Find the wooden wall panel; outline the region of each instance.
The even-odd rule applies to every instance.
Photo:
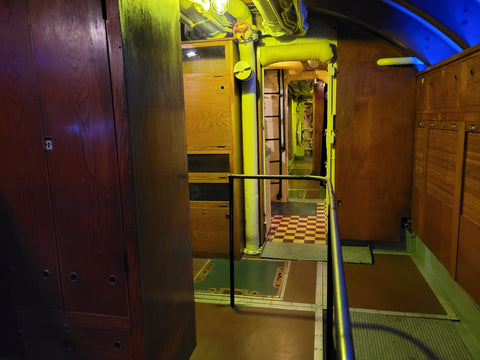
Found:
[[[462,214],[470,219],[475,223],[480,224],[480,133],[468,133],[466,141],[466,147],[464,171],[464,181]]]
[[[413,208],[418,206],[418,212],[412,211],[414,230],[459,283],[463,286],[478,303],[480,298],[478,276],[473,275],[479,273],[480,229],[480,138],[478,130],[480,126],[480,77],[477,70],[480,66],[480,54],[478,46],[459,54],[427,71],[420,73],[417,78],[417,118],[428,128],[427,141],[428,153],[426,158],[415,156],[415,169],[421,169],[423,163],[426,168],[426,180],[424,198],[422,203],[422,189],[414,190],[421,179],[414,176]]]
[[[426,171],[425,176],[425,198],[422,210],[423,218],[422,236],[425,243],[450,272],[453,277],[455,276],[458,236],[459,218],[464,139],[464,124],[432,122],[430,121],[429,128]]]
[[[458,132],[454,131],[438,130],[430,130],[428,149],[427,153],[428,161],[426,168],[426,191],[435,198],[445,203],[446,206],[451,207],[453,206],[455,191],[456,180]]]
[[[462,78],[461,66],[459,63],[455,63],[450,66],[436,70],[429,74],[429,83],[431,95],[430,99],[431,107],[434,109],[457,108],[460,104],[461,76]]]
[[[229,213],[228,203],[208,202],[191,202],[190,210],[192,225],[192,247],[195,249],[203,249],[200,255],[204,256],[208,254],[215,257],[226,257],[229,252],[229,221],[227,217]]]
[[[424,183],[425,175],[426,152],[427,136],[427,131],[425,127],[420,127],[420,126],[416,128],[415,138],[414,159],[414,168],[413,185],[415,186],[422,187]]]
[[[455,218],[455,214],[452,207],[428,193],[426,193],[424,199],[422,240],[427,246],[449,271],[453,275],[455,264],[451,262],[451,254],[453,250],[453,243],[457,235],[453,231]]]
[[[417,111],[421,111],[429,109],[431,106],[431,86],[429,81],[430,77],[429,75],[424,75],[417,81],[416,90],[416,107]]]
[[[136,207],[131,205],[136,203],[133,183],[132,160],[132,152],[130,139],[124,66],[124,54],[118,0],[107,0],[107,31],[109,50],[111,79],[116,133],[122,206],[123,222],[126,255],[125,259],[127,263],[129,279],[140,279],[140,270],[137,239]],[[144,355],[143,328],[142,290],[140,282],[129,280],[129,312],[131,323],[132,349],[135,357],[142,359]]]
[[[53,149],[46,152],[52,186],[53,202],[62,273],[63,292],[66,310],[127,316],[127,287],[124,264],[124,246],[117,155],[105,27],[101,4],[96,0],[64,2],[59,3],[54,0],[30,2],[34,51],[38,65],[37,78],[39,83],[45,134],[53,138]],[[111,298],[117,299],[113,304]]]
[[[474,133],[472,132],[467,134],[464,173],[464,186],[463,191],[462,214],[460,220],[459,245],[458,252],[457,280],[469,293],[478,304],[480,304],[480,279],[478,275],[480,272],[480,171],[480,133]]]
[[[414,156],[413,177],[412,202],[412,212],[411,217],[413,230],[421,237],[422,224],[423,202],[424,197],[425,179],[426,151],[428,131],[425,127],[423,121],[418,121],[418,125],[415,132]]]
[[[476,53],[474,55],[466,59],[462,64],[462,72],[464,83],[463,92],[461,98],[461,103],[462,107],[480,107],[480,54]]]
[[[338,76],[335,155],[336,169],[336,198],[343,203],[338,209],[340,236],[344,239],[379,241],[400,241],[401,217],[410,217],[412,167],[415,112],[415,69],[411,67],[380,67],[376,64],[377,58],[402,56],[401,51],[387,43],[363,33],[357,29],[339,31],[338,41]]]
[[[181,359],[189,357],[195,346],[195,321],[192,270],[192,250],[190,236],[190,223],[185,124],[184,96],[183,91],[179,17],[180,13],[178,0],[162,1],[120,1],[120,11],[122,28],[129,121],[132,146],[133,169],[135,182],[135,194],[137,201],[137,232],[139,240],[140,274],[142,281],[142,302],[145,349],[144,359]]]
[[[44,152],[42,123],[39,108],[33,56],[31,48],[27,1],[0,1],[0,117],[1,121],[0,138],[0,162],[2,169],[0,180],[0,245],[1,271],[7,275],[16,304],[61,310],[63,306],[60,290],[60,279],[50,197],[50,189]]]
[[[469,294],[477,304],[480,304],[480,250],[480,224],[471,220],[470,218],[462,215],[460,220],[459,244],[457,266],[457,281]]]

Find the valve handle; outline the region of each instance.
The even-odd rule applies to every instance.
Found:
[[[252,29],[249,23],[245,21],[240,21],[236,22],[233,28],[233,33],[234,37],[238,40],[248,40],[252,35],[253,34]]]

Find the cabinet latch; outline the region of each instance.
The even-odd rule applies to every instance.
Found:
[[[52,137],[50,137],[46,136],[45,138],[44,136],[44,140],[45,150],[49,151],[52,150],[53,150],[53,141]]]

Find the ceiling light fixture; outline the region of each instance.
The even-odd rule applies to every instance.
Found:
[[[229,5],[229,0],[211,0],[211,8],[215,13],[219,15],[223,15],[228,9]]]

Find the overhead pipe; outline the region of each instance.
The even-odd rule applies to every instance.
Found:
[[[279,62],[272,65],[268,65],[264,67],[265,70],[274,69],[281,69],[288,70],[289,74],[294,75],[303,73],[304,69],[304,67],[301,61],[286,61],[284,62]]]
[[[259,48],[259,60],[262,66],[264,67],[276,62],[291,61],[295,61],[318,60],[325,64],[330,62],[335,56],[334,49],[335,48],[328,40],[318,39],[318,41],[305,43],[298,43],[290,45],[263,46]]]
[[[273,1],[263,0],[253,0],[253,2],[263,19],[264,34],[269,35],[276,37],[294,33],[295,27],[286,24],[283,20],[278,8],[274,5]]]
[[[198,6],[187,0],[180,0],[181,21],[189,26],[193,30],[188,34],[192,39],[211,38],[224,38],[229,33],[230,33],[234,23],[224,16],[219,16],[209,11],[199,11]]]
[[[302,0],[293,0],[292,2],[295,8],[296,19],[291,19],[290,8],[282,8],[276,0],[253,0],[253,2],[263,19],[264,34],[276,37],[287,35],[304,35],[308,27],[306,23],[306,9]]]
[[[412,65],[416,67],[419,71],[423,70],[427,67],[424,63],[424,62],[419,59],[415,57],[395,57],[393,58],[382,58],[377,60],[377,65],[380,66],[407,66]]]
[[[247,40],[238,42],[239,56],[240,60],[250,64],[252,71],[252,75],[247,79],[242,81],[241,106],[242,104],[242,124],[243,162],[244,174],[253,175],[258,175],[258,149],[257,116],[256,81],[255,68],[256,70],[256,61],[253,40]],[[244,250],[245,254],[257,254],[260,252],[259,207],[258,180],[245,180],[244,187],[245,217],[245,228],[246,246]],[[228,12],[239,21],[245,21],[252,26],[253,24],[251,12],[242,0],[230,0]]]
[[[377,65],[382,66],[392,66],[413,65],[425,65],[422,61],[415,57],[396,57],[392,58],[382,58],[377,60]]]

